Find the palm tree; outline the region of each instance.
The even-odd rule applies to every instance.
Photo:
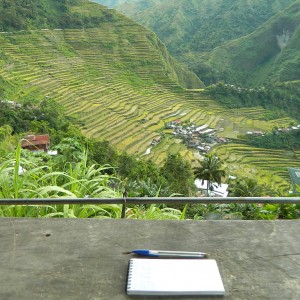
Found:
[[[205,155],[203,160],[199,161],[200,165],[199,167],[195,167],[194,170],[194,175],[198,178],[202,180],[202,185],[206,179],[207,181],[207,194],[209,189],[211,190],[213,189],[212,182],[216,182],[219,186],[221,183],[222,177],[224,177],[226,173],[223,167],[223,162],[216,156],[210,154],[206,154],[208,155]]]
[[[233,196],[236,197],[257,197],[261,196],[262,192],[262,187],[259,185],[257,180],[252,178],[248,178],[246,177],[241,180],[237,181],[233,188]]]

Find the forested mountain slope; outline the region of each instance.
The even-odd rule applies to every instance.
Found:
[[[197,52],[208,51],[230,40],[250,33],[278,12],[295,0],[253,0],[249,1],[239,0],[178,0],[174,1],[164,0],[141,0],[129,1],[131,0],[120,3],[116,3],[115,8],[124,13],[130,16],[135,20],[153,30],[163,41],[171,52],[178,54],[188,50]],[[100,3],[108,3],[104,0],[95,0]]]
[[[253,80],[247,81],[249,76],[256,77],[255,70],[245,69],[238,64],[242,62],[245,49],[250,56],[257,51],[265,51],[257,45],[253,45],[251,50],[237,44],[233,53],[237,53],[240,46],[240,59],[227,60],[227,53],[231,58],[232,53],[226,52],[226,46],[221,50],[217,49],[228,42],[248,35],[262,26],[271,18],[280,12],[285,11],[286,18],[296,18],[293,9],[286,11],[287,7],[296,0],[253,0],[249,1],[237,0],[199,0],[195,1],[185,0],[172,1],[162,0],[138,0],[115,4],[116,8],[156,32],[167,46],[169,51],[175,55],[178,59],[185,62],[201,78],[208,84],[221,80],[236,83],[253,84]],[[282,36],[278,39],[285,39],[285,33],[280,30],[283,21],[275,18],[273,22],[279,22],[275,35]],[[270,45],[275,53],[277,47],[273,42]],[[269,60],[261,52],[261,61]],[[290,75],[284,77],[296,78],[293,70]],[[240,77],[242,72],[251,73],[244,76]],[[281,56],[281,62],[287,57]],[[205,55],[212,51],[213,55]],[[232,69],[231,61],[235,64]],[[221,62],[225,58],[225,65]],[[236,82],[235,78],[241,79]],[[102,3],[103,0],[96,0]],[[261,63],[258,58],[257,63]]]
[[[211,82],[221,80],[225,80],[230,83],[254,86],[267,84],[294,81],[300,81],[300,1],[295,1],[293,4],[272,18],[252,33],[248,35],[230,42],[215,49],[208,55],[204,55],[201,59],[202,63],[198,67],[203,77],[207,76],[206,81]],[[205,74],[203,70],[209,71]]]

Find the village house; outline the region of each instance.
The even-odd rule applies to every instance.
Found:
[[[162,137],[156,137],[158,138],[154,138],[151,143],[152,146],[155,146],[160,143],[162,139],[160,138]]]
[[[33,152],[39,151],[46,152],[49,150],[50,144],[50,138],[48,134],[43,134],[45,135],[29,135],[21,139],[21,147],[24,149],[26,149]]]

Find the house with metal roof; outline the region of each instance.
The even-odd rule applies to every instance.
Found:
[[[33,152],[38,151],[46,152],[49,150],[50,144],[50,138],[49,134],[46,134],[42,135],[29,135],[21,139],[21,146],[24,150],[25,149],[29,150]]]

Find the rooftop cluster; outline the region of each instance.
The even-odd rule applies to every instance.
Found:
[[[212,129],[206,124],[197,127],[194,123],[184,123],[180,120],[174,120],[176,121],[169,122],[165,124],[165,128],[174,130],[171,133],[172,135],[182,139],[183,143],[189,148],[193,148],[197,149],[201,153],[208,153],[214,145],[227,142],[226,138],[217,137],[215,129]]]

